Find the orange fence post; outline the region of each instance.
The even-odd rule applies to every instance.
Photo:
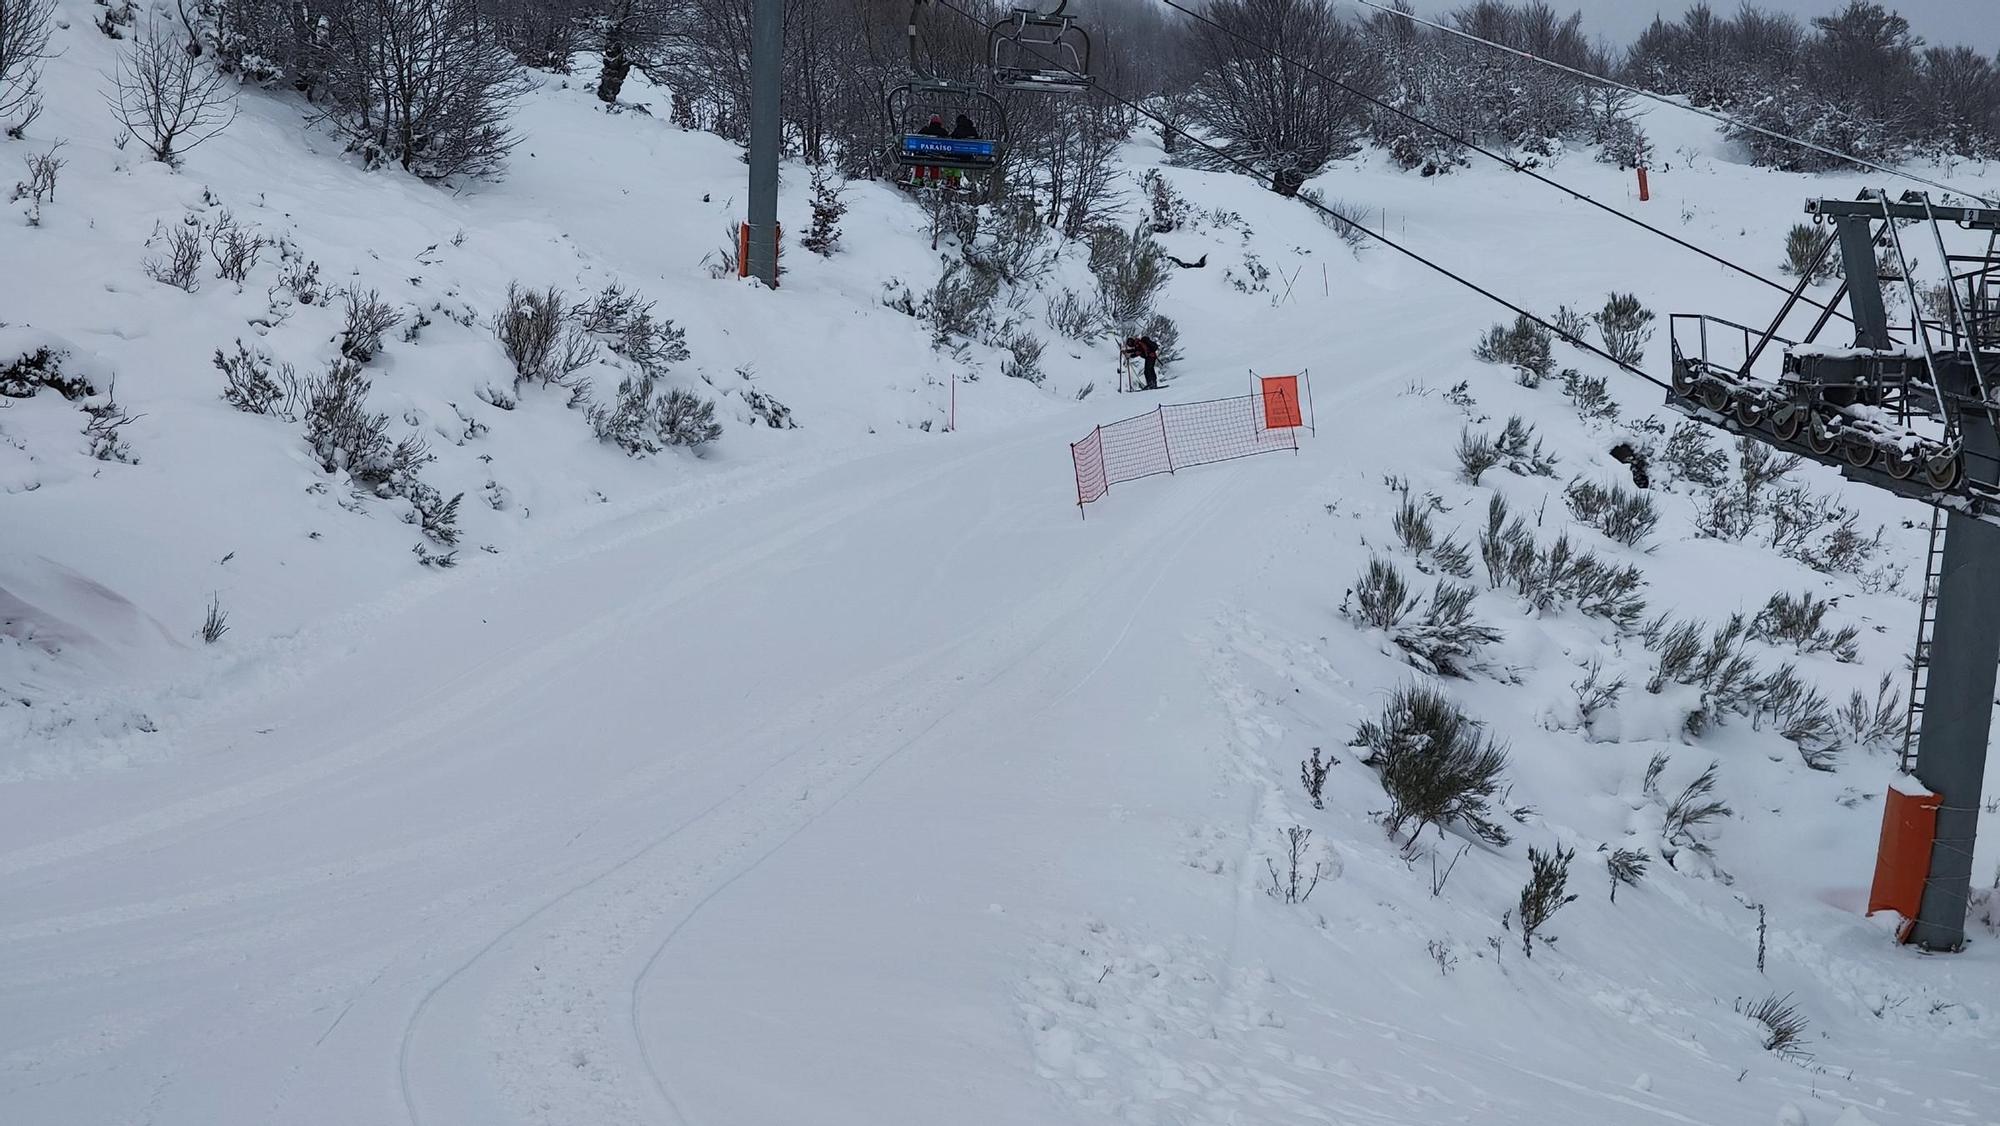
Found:
[[[750,251],[749,236],[749,223],[739,223],[737,230],[739,278],[746,278],[750,277],[749,266],[749,255]]]
[[[1877,861],[1866,914],[1894,909],[1904,920],[1897,933],[1898,942],[1905,941],[1916,919],[1928,876],[1936,829],[1936,816],[1942,799],[1931,793],[1908,793],[1892,785],[1887,794]]]
[[[1648,170],[1643,164],[1637,167],[1639,191],[1639,198],[1641,202],[1649,201],[1650,195],[1648,176]]]
[[[1175,470],[1171,448],[1164,422],[1164,404],[1156,406],[1156,416],[1159,423],[1160,436],[1162,448],[1170,475],[1174,474]]]

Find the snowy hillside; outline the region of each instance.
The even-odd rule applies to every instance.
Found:
[[[1113,393],[1113,343],[1064,336],[1049,303],[1093,283],[1080,245],[1010,295],[1018,321],[1047,342],[1045,383],[1007,378],[991,344],[933,345],[933,324],[892,307],[933,287],[958,250],[906,196],[877,183],[850,187],[843,251],[823,259],[790,241],[810,226],[807,169],[787,166],[781,289],[713,276],[745,177],[734,146],[669,124],[665,97],[633,74],[625,96],[652,109],[607,115],[578,79],[539,78],[506,179],[453,194],[357,166],[283,98],[245,95],[236,124],[171,171],[120,145],[95,92],[115,59],[83,0],[67,0],[49,111],[0,161],[68,145],[54,198],[0,210],[0,365],[49,347],[92,393],[0,398],[0,1123],[720,1123],[1967,1124],[2000,1121],[1994,925],[1982,900],[1965,954],[1922,958],[1862,914],[1895,749],[1927,513],[1805,465],[1754,493],[1736,526],[1716,515],[1743,477],[1734,446],[1680,437],[1656,390],[1561,344],[1539,387],[1472,353],[1500,310],[1237,176],[1164,167],[1179,225],[1158,238],[1180,260],[1161,300],[1185,351],[1157,398]],[[1423,179],[1370,154],[1334,165],[1310,185],[1374,226],[1538,310],[1595,310],[1619,290],[1659,314],[1645,361],[1665,373],[1667,312],[1703,310],[1758,324],[1779,296],[1491,165]],[[713,400],[720,438],[634,456],[598,436],[579,395],[517,374],[498,333],[512,283],[586,305],[616,283],[686,334],[660,385]],[[1748,169],[1699,121],[1659,109],[1644,122],[1663,158],[1645,205],[1620,171],[1572,153],[1559,177],[1737,260],[1771,270],[1807,195],[1851,195],[1869,182]],[[1299,450],[1117,486],[1078,520],[1067,443],[1154,403],[1247,394],[1251,373],[1309,370],[1318,425]],[[1506,755],[1484,838],[1466,817],[1397,835],[1367,728],[1410,686],[1433,686]],[[323,464],[299,419],[236,409],[222,397],[237,344],[314,378],[354,358],[394,442],[420,435],[435,459],[374,482]],[[226,219],[273,241],[238,285],[204,257],[193,292],[153,279],[176,231]],[[1479,547],[1498,498],[1541,567],[1563,537],[1615,593],[1490,568]],[[1817,524],[1774,546],[1770,505],[1789,486],[1853,510],[1859,543]],[[1566,903],[1524,940],[1520,903],[1531,855],[1572,854]],[[601,406],[642,369],[626,337],[603,331],[584,376]],[[1141,177],[1165,162],[1145,132],[1121,152],[1127,225],[1152,214]],[[1802,735],[1774,686],[1784,665],[1842,714]],[[1763,688],[1662,660],[1678,628]],[[394,314],[378,348],[353,346],[343,289]],[[84,409],[116,399],[126,456],[94,457]],[[1788,1050],[1744,1010],[1787,997],[1805,1023]],[[1469,481],[1461,442],[1506,431],[1529,435]],[[1453,586],[1489,636],[1419,626]],[[1789,634],[1762,613],[1778,593],[1831,604]],[[1651,500],[1652,519],[1613,524],[1588,488]],[[1605,863],[1619,849],[1651,863],[1620,886]],[[1289,902],[1291,830],[1300,830],[1303,902]],[[1975,872],[2000,862],[1988,815]],[[1647,489],[1618,455],[1649,449]],[[438,506],[461,493],[453,545]],[[1418,607],[1383,593],[1391,567]],[[229,630],[198,636],[212,604]]]

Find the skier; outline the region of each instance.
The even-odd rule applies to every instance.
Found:
[[[1159,351],[1157,343],[1148,336],[1128,337],[1120,346],[1120,361],[1135,357],[1143,360],[1145,385],[1146,390],[1157,390],[1157,363],[1159,359]]]

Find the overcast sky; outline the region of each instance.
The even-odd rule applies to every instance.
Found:
[[[1915,32],[1930,44],[1971,46],[1989,54],[2000,51],[2000,0],[1879,0],[1909,20]],[[1658,14],[1673,20],[1690,5],[1677,0],[1549,0],[1558,11],[1583,11],[1587,29],[1621,44],[1628,43]],[[1756,0],[1758,6],[1769,10],[1790,12],[1804,19],[1845,8],[1845,0]],[[1738,0],[1709,0],[1719,14],[1733,13],[1738,5]],[[1438,11],[1448,11],[1461,5],[1450,0],[1433,0],[1429,6]]]

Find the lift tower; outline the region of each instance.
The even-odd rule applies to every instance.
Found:
[[[1938,205],[1914,191],[1894,201],[1878,190],[1854,200],[1809,200],[1805,211],[1834,229],[1769,327],[1761,331],[1704,314],[1672,316],[1673,378],[1667,404],[1700,421],[1837,468],[1847,477],[1931,505],[1934,509],[1902,764],[1937,798],[1936,831],[1917,918],[1906,939],[1932,951],[1963,947],[1974,842],[2000,654],[2000,399],[2000,252],[2000,210]],[[1837,249],[1846,278],[1801,342],[1777,333]],[[1937,256],[1950,284],[1921,293],[1912,277],[1916,239]],[[1983,254],[1950,253],[1941,223],[1986,236]],[[1850,346],[1819,342],[1844,298],[1854,333]],[[1896,285],[1908,300],[1909,324],[1890,324],[1883,287]]]

